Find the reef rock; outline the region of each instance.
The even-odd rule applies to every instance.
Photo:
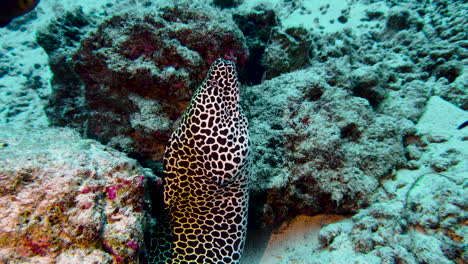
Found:
[[[353,94],[350,88],[351,84],[341,83],[335,87],[326,82],[326,69],[319,73],[315,67],[280,76],[256,86],[250,87],[246,93],[246,108],[250,118],[254,165],[252,171],[252,189],[257,198],[252,199],[257,205],[252,205],[257,211],[252,216],[266,224],[277,223],[295,214],[340,213],[350,213],[367,204],[371,194],[377,189],[380,180],[393,170],[405,164],[403,137],[414,132],[410,121],[374,112],[368,101]]]
[[[412,264],[423,263],[434,264],[467,263],[466,248],[466,224],[468,213],[465,209],[468,205],[468,191],[466,187],[468,162],[468,128],[458,129],[459,125],[468,120],[468,113],[436,96],[429,100],[424,113],[415,127],[414,133],[404,139],[407,151],[411,146],[408,163],[418,163],[418,166],[396,170],[387,177],[381,179],[379,186],[373,194],[368,195],[369,205],[359,209],[353,216],[325,214],[310,216],[301,214],[283,223],[271,233],[267,227],[266,233],[256,236],[255,232],[250,232],[252,238],[248,244],[246,257],[250,259],[249,263],[261,258],[260,263],[311,263],[315,264],[332,263],[374,264],[391,263],[403,263]],[[265,237],[269,240],[265,247],[260,253],[258,249]],[[278,200],[284,200],[289,197],[278,196]]]
[[[271,36],[263,57],[263,65],[266,70],[265,75],[265,79],[270,79],[285,73],[304,68],[304,67],[309,65],[308,54],[311,43],[310,35],[308,31],[301,27],[287,28],[285,29],[277,27],[272,29]]]
[[[219,57],[233,59],[240,68],[245,63],[248,53],[242,33],[233,22],[231,16],[226,16],[209,6],[196,6],[185,3],[174,6],[155,7],[150,5],[137,11],[121,12],[100,23],[80,41],[79,48],[72,48],[73,52],[68,51],[69,57],[54,51],[50,53],[51,68],[54,73],[52,98],[46,112],[54,125],[77,127],[79,131],[90,137],[132,154],[141,160],[161,160],[164,147],[174,127],[175,122],[180,116],[187,105],[195,89],[202,81],[211,63]],[[47,39],[49,35],[54,34],[54,26],[40,33],[41,39]]]
[[[461,18],[466,4],[459,1],[445,1],[441,0],[428,5],[410,1],[401,5],[379,2],[344,4],[342,8],[332,8],[328,5],[318,5],[309,1],[288,1],[280,3],[270,11],[277,22],[266,37],[262,41],[264,54],[256,54],[262,61],[263,80],[310,66],[318,68],[330,68],[336,65],[337,70],[330,69],[330,75],[339,70],[345,73],[340,77],[352,78],[354,94],[368,100],[375,109],[390,115],[407,118],[414,122],[421,116],[425,102],[432,93],[438,95],[467,110],[468,100],[466,71],[463,66],[467,58],[467,40],[463,30],[466,23]],[[246,36],[252,35],[254,31],[245,26],[245,19],[251,18],[245,14],[239,24]],[[254,9],[250,12],[243,11],[248,14],[256,14],[258,10]],[[334,83],[337,78],[328,78]]]
[[[245,88],[245,106],[250,117],[254,150],[253,187],[259,196],[253,201],[266,204],[252,207],[256,209],[254,219],[263,219],[263,225],[300,213],[311,215],[318,213],[349,213],[369,204],[370,197],[382,180],[394,170],[406,166],[413,168],[420,166],[415,158],[421,155],[421,150],[415,145],[405,146],[405,140],[413,138],[415,132],[414,124],[418,122],[431,95],[437,94],[465,110],[468,100],[466,71],[463,66],[466,59],[466,38],[460,35],[462,20],[452,18],[453,13],[460,16],[464,6],[461,2],[439,1],[433,5],[423,5],[413,2],[397,6],[389,3],[355,4],[342,9],[340,17],[326,6],[303,5],[295,6],[298,0],[278,5],[289,8],[273,9],[280,23],[273,29],[262,57],[277,73],[272,72],[266,65],[266,79],[273,78],[259,85]],[[296,50],[302,56],[289,56],[299,63],[296,67],[278,53],[285,49],[271,47],[283,43],[274,32],[286,32],[295,29],[297,36],[291,33],[282,36],[291,43],[283,45],[290,51]],[[437,171],[444,171],[459,153],[446,153],[443,159],[431,166]],[[321,15],[334,19],[326,20],[321,18],[309,24],[307,19]],[[355,17],[348,15],[360,8],[362,12]],[[454,29],[443,25],[440,20],[450,24]],[[318,7],[322,12],[312,12]]]
[[[468,157],[467,131],[457,129],[458,124],[468,120],[468,113],[437,97],[432,97],[427,105],[427,109],[417,125],[415,134],[406,140],[408,145],[419,150],[419,155],[412,155],[410,162],[419,162],[418,168],[400,170],[391,178],[383,180],[381,186],[371,199],[373,203],[367,208],[361,210],[347,221],[332,224],[325,227],[320,231],[319,239],[321,248],[316,255],[317,263],[326,263],[345,255],[347,256],[347,263],[453,263],[466,263],[467,259],[465,251],[466,229],[465,223],[468,217],[466,210],[468,203],[465,198],[468,194],[466,187],[468,160],[460,157]]]
[[[153,175],[150,171],[144,170],[133,160],[118,152],[92,140],[84,140],[75,132],[69,129],[46,129],[34,131],[17,130],[4,127],[0,131],[0,263],[95,263],[137,263],[138,256],[143,246],[143,231],[148,220],[144,211],[144,194],[146,178]]]
[[[245,36],[246,42],[249,49],[249,56],[244,68],[239,73],[239,78],[241,82],[251,85],[260,83],[264,77],[265,70],[264,63],[262,58],[265,54],[265,49],[269,41],[272,29],[277,26],[277,18],[275,13],[272,8],[264,5],[265,4],[260,4],[251,10],[239,8],[233,14],[233,19]]]

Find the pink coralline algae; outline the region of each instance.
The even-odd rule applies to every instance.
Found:
[[[110,200],[114,200],[117,196],[117,191],[119,187],[117,186],[110,186],[106,188],[106,190],[108,197]]]
[[[130,241],[126,244],[126,245],[136,251],[136,249],[137,251],[139,247],[138,243],[133,240],[132,240]]]

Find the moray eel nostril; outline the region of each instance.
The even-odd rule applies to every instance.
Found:
[[[149,263],[239,263],[245,242],[247,219],[249,160],[249,144],[248,125],[239,103],[239,86],[234,62],[219,58],[213,63],[203,84],[197,89],[176,130],[172,135],[165,152],[164,163],[165,182],[164,191],[164,201],[167,213],[165,239],[152,238],[157,245],[151,245],[155,248]]]

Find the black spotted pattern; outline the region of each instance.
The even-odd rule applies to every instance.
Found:
[[[166,235],[170,241],[161,247],[167,252],[155,252],[156,256],[149,261],[153,263],[239,263],[242,253],[246,234],[248,197],[249,147],[248,125],[239,103],[239,86],[234,62],[218,58],[211,67],[204,82],[196,91],[165,151],[164,164],[165,181],[164,192],[164,200],[167,211],[170,230]]]

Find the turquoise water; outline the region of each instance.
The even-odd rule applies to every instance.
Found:
[[[364,0],[238,1],[66,1],[50,0],[22,2],[10,0],[0,4],[0,263],[357,263],[466,263],[466,181],[468,174],[467,33],[466,1],[368,1]]]

